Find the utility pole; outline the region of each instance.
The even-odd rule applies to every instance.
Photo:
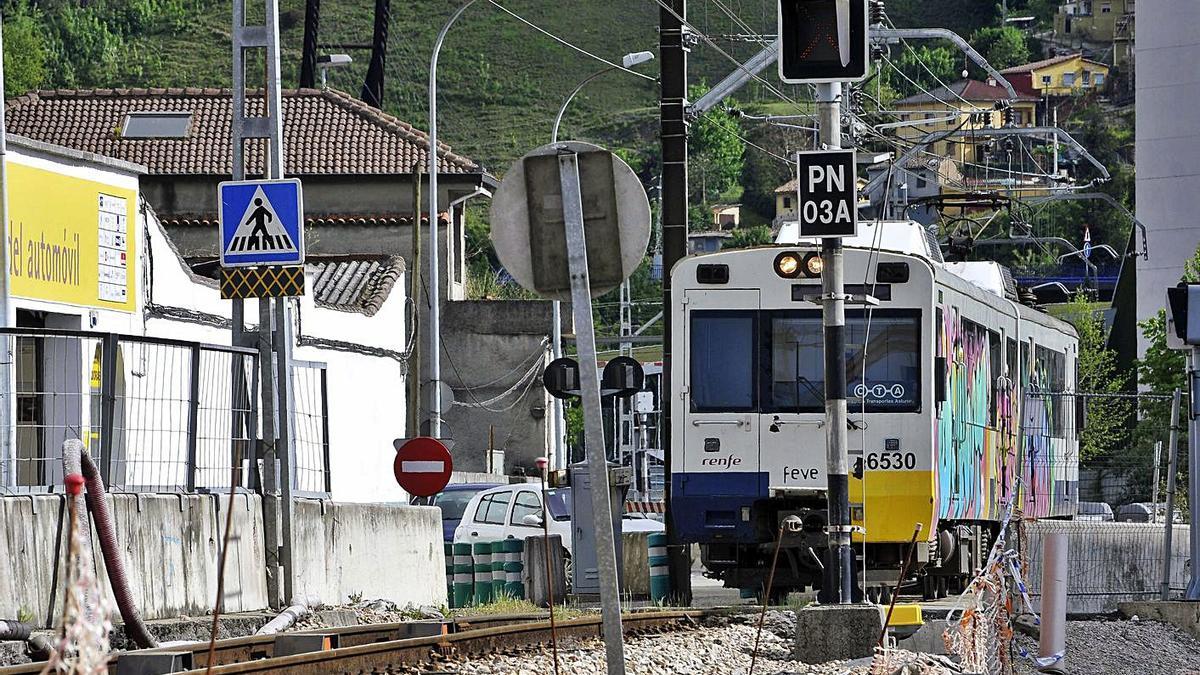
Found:
[[[664,457],[664,482],[665,518],[671,598],[676,604],[691,605],[691,561],[688,547],[680,542],[675,529],[671,506],[673,463],[672,459],[670,406],[674,396],[671,346],[674,312],[671,296],[670,270],[686,253],[688,222],[688,123],[686,119],[688,46],[682,19],[686,19],[687,0],[666,0],[660,11],[660,128],[662,171],[661,205],[662,231],[663,304],[664,316],[662,390],[665,395],[662,402],[662,433]]]
[[[821,243],[825,382],[825,420],[828,470],[829,558],[833,569],[827,572],[827,578],[837,590],[837,603],[850,604],[854,573],[851,552],[851,528],[848,486],[847,411],[846,392],[847,382],[843,248],[841,237],[824,238]],[[820,140],[827,149],[841,148],[840,106],[843,85],[836,83],[816,84]]]
[[[300,88],[313,88],[315,84],[315,76],[317,67],[319,22],[320,10],[320,0],[305,0],[305,20],[303,40],[303,48],[299,84]]]
[[[259,324],[257,337],[244,332],[244,304],[242,300],[233,300],[233,344],[258,345],[262,403],[262,449],[264,540],[267,565],[267,599],[272,608],[282,608],[293,599],[295,570],[292,553],[292,526],[294,445],[291,441],[290,411],[292,334],[287,298],[259,298]],[[233,0],[232,179],[245,180],[245,140],[262,139],[267,145],[265,168],[267,178],[283,178],[283,145],[278,14],[278,0],[264,0],[265,25],[246,25],[246,0]],[[263,85],[265,117],[246,117],[246,52],[252,49],[265,50],[266,79]]]
[[[382,108],[386,54],[388,45],[388,35],[390,20],[390,0],[376,0],[375,5],[371,60],[369,64],[361,95],[363,101],[376,108]]]

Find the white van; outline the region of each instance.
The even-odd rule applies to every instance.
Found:
[[[534,484],[516,484],[489,489],[476,494],[467,505],[454,535],[454,543],[469,543],[526,537],[542,533],[542,505],[539,487]],[[559,535],[568,554],[572,549],[572,528],[570,508],[570,488],[553,488],[546,490],[548,513],[550,517],[547,527],[550,534]],[[622,520],[622,532],[663,532],[663,523],[636,514],[627,514]]]

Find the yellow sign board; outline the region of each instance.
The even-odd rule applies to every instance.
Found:
[[[11,288],[13,296],[93,308],[131,312],[136,311],[137,252],[135,248],[137,196],[135,191],[11,162],[7,164],[10,225]]]

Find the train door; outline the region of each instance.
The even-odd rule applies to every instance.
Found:
[[[758,373],[760,360],[759,290],[717,290],[689,290],[686,294],[687,365],[683,393],[685,415],[674,425],[684,437],[683,471],[689,474],[689,480],[704,479],[699,474],[712,474],[712,489],[730,491],[717,494],[739,494],[747,488],[736,478],[739,473],[756,482],[759,469]]]

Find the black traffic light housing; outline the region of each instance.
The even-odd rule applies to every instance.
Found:
[[[778,60],[780,77],[785,83],[794,84],[861,81],[866,78],[869,67],[868,0],[778,0],[778,29],[781,41],[780,55]]]

